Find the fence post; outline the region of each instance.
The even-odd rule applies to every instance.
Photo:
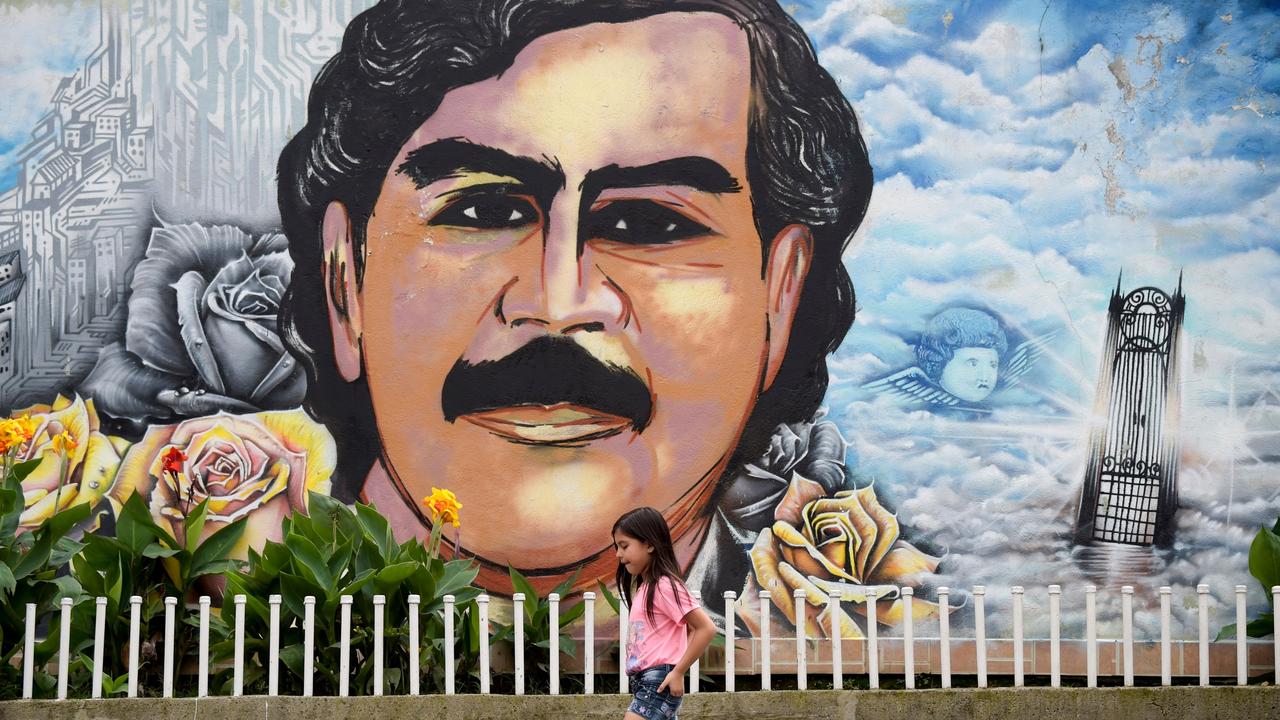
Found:
[[[313,692],[314,654],[314,612],[316,600],[315,596],[307,595],[304,599],[304,658],[303,681],[303,697],[310,697]]]
[[[1133,658],[1133,586],[1126,585],[1121,588],[1122,596],[1122,639],[1124,686],[1129,687],[1133,686],[1134,679]]]
[[[198,685],[198,697],[208,697],[209,663],[209,618],[211,599],[208,595],[199,596],[199,636]]]
[[[1246,643],[1247,639],[1246,597],[1247,589],[1245,585],[1235,585],[1236,603],[1236,651],[1237,685],[1246,685],[1248,664]]]
[[[141,596],[133,595],[130,599],[130,641],[129,664],[129,682],[128,697],[136,697],[138,688],[139,655],[140,651],[140,636],[141,606],[142,600]]]
[[[384,654],[384,642],[383,637],[384,627],[385,595],[374,595],[373,600],[374,615],[373,622],[374,657],[373,682],[373,696],[383,696]]]
[[[691,694],[697,693],[698,689],[700,673],[700,664],[701,656],[698,656],[691,664],[689,671],[689,675],[687,692]],[[702,598],[700,590],[691,590],[691,596],[698,605],[702,605]]]
[[[618,675],[620,694],[629,694],[629,679],[626,673],[627,653],[627,644],[629,625],[629,609],[620,595],[619,597],[619,612],[618,616],[619,632],[619,650]]]
[[[447,695],[455,694],[455,651],[454,647],[455,641],[454,612],[456,599],[453,594],[444,595],[445,659],[445,691]]]
[[[551,695],[559,695],[559,607],[560,595],[552,592],[549,596],[549,623],[550,637],[549,670],[550,679],[549,690]]]
[[[1051,668],[1051,687],[1061,687],[1061,612],[1060,608],[1061,592],[1060,584],[1049,585],[1050,632],[1051,650],[1050,664]]]
[[[244,647],[245,617],[245,604],[247,599],[245,594],[236,594],[233,599],[234,607],[234,654],[233,677],[233,696],[243,696]]]
[[[761,635],[760,639],[762,672],[761,686],[762,690],[771,690],[771,656],[770,625],[771,593],[767,591],[759,591],[760,610],[759,615],[760,619]]]
[[[1273,602],[1272,606],[1273,610],[1273,640],[1274,644],[1273,655],[1273,684],[1280,685],[1280,608],[1280,585],[1271,587]]]
[[[1086,617],[1086,653],[1087,675],[1087,686],[1091,688],[1097,687],[1097,667],[1098,663],[1097,650],[1096,615],[1096,586],[1089,585],[1085,587]]]
[[[913,588],[904,586],[900,591],[903,602],[904,620],[903,630],[904,634],[903,638],[904,646],[903,656],[904,660],[904,679],[906,689],[915,689],[914,666],[914,639],[913,616]]]
[[[523,618],[525,593],[513,593],[513,607],[515,632],[514,651],[515,679],[515,695],[524,695],[525,668],[524,663],[524,623]]]
[[[173,682],[175,655],[176,633],[176,619],[178,598],[174,597],[165,597],[165,607],[164,665],[163,669],[164,675],[162,687],[162,696],[168,698],[173,696]],[[132,640],[137,641],[136,635]]]
[[[278,692],[278,671],[280,610],[282,599],[279,594],[271,594],[269,598],[269,637],[268,696],[276,696]]]
[[[828,610],[830,629],[832,668],[832,685],[834,689],[842,689],[843,685],[842,672],[843,668],[842,647],[842,634],[839,620],[841,592],[831,592],[828,597]]]
[[[480,640],[480,693],[485,694],[490,694],[490,650],[489,605],[490,597],[486,594],[482,594],[477,597],[479,619],[478,619]]]
[[[1208,603],[1210,589],[1207,584],[1197,584],[1198,604],[1199,636],[1199,686],[1209,686],[1209,633],[1208,629],[1209,619]]]
[[[95,623],[94,640],[92,686],[91,697],[96,698],[102,698],[102,672],[103,650],[105,642],[105,627],[107,604],[107,597],[96,597],[95,602]]]
[[[1171,603],[1172,587],[1162,585],[1159,589],[1160,603],[1160,626],[1161,638],[1160,645],[1161,667],[1161,686],[1171,686]]]
[[[36,627],[36,603],[26,603],[24,651],[23,656],[23,699],[32,699],[34,687],[34,654]],[[137,643],[135,639],[131,646],[130,681],[130,697],[134,696],[136,691]],[[134,636],[136,637],[137,618],[135,614],[133,620]]]
[[[867,649],[866,655],[868,666],[869,688],[874,689],[879,689],[878,644],[878,637],[877,602],[876,592],[873,588],[867,595],[866,599],[867,607],[866,611],[867,623],[866,643]]]
[[[585,694],[594,694],[594,667],[595,661],[594,620],[595,593],[591,591],[583,592],[583,599],[585,610],[584,664],[584,688]]]
[[[59,654],[58,667],[57,700],[66,700],[68,682],[71,624],[71,613],[73,602],[72,598],[61,598],[60,607]]]
[[[735,691],[736,671],[736,628],[735,609],[736,595],[735,591],[724,591],[725,643],[725,691],[731,693]]]
[[[985,586],[978,585],[973,588],[973,593],[975,605],[975,647],[978,677],[978,687],[983,688],[987,687],[987,666],[985,632]]]
[[[407,599],[409,627],[409,694],[415,696],[420,694],[420,639],[419,614],[420,594],[410,594]]]
[[[949,587],[943,586],[938,588],[938,594],[940,610],[939,623],[939,635],[941,670],[941,683],[943,689],[951,688],[951,653],[949,631]]]
[[[349,696],[350,664],[351,607],[353,600],[351,595],[341,595],[340,600],[340,633],[339,684],[339,696],[344,697]]]
[[[1010,588],[1012,599],[1013,626],[1014,680],[1015,687],[1022,687],[1024,683],[1024,643],[1023,610],[1024,588],[1020,586],[1014,586]]]
[[[794,589],[796,628],[797,685],[798,690],[807,690],[806,626],[807,620],[806,592],[802,589]]]

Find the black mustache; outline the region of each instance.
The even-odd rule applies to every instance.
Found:
[[[649,424],[653,410],[653,399],[648,387],[634,370],[602,362],[573,340],[564,336],[540,336],[503,358],[472,363],[460,358],[445,377],[442,390],[442,408],[445,419],[451,423],[463,415],[506,407],[529,405],[575,404],[630,420],[633,430],[640,432]]]

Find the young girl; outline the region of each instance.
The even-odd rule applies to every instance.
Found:
[[[682,701],[685,674],[694,661],[702,655],[717,632],[711,619],[692,597],[683,583],[675,556],[669,528],[662,514],[649,506],[626,512],[613,525],[612,536],[619,564],[616,575],[616,583],[630,611],[625,663],[634,696],[624,720],[673,720]]]

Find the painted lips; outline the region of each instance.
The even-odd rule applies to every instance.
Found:
[[[561,403],[553,405],[525,405],[492,409],[463,415],[459,418],[482,428],[499,437],[515,443],[551,446],[575,446],[621,433],[632,425],[631,419],[571,403]]]

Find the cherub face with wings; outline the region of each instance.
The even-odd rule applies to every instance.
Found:
[[[1026,374],[1054,336],[1055,331],[1026,340],[1010,351],[1008,337],[999,320],[990,312],[966,307],[952,307],[937,313],[930,319],[915,348],[917,365],[867,383],[864,387],[879,394],[886,394],[910,401],[939,406],[973,409],[988,399],[992,393],[1016,383]]]

